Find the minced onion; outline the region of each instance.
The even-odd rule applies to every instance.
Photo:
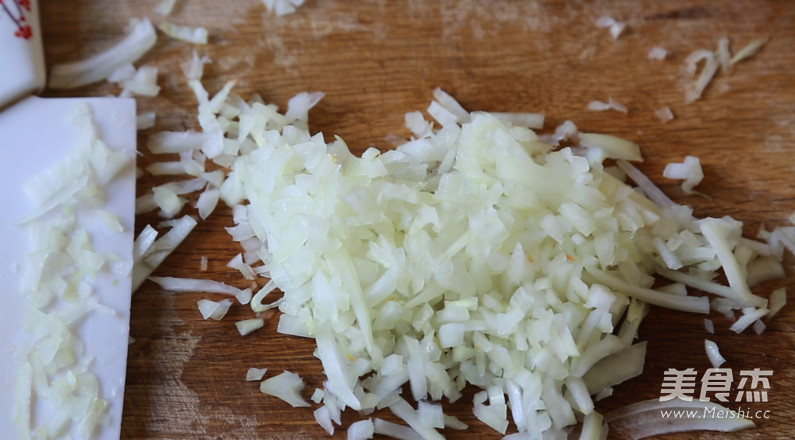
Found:
[[[457,401],[466,382],[482,388],[474,403],[476,417],[503,433],[512,421],[522,437],[561,432],[581,417],[590,417],[589,432],[596,432],[592,396],[608,396],[614,385],[642,373],[646,344],[634,342],[650,303],[698,313],[709,312],[709,298],[688,295],[691,288],[725,297],[712,303],[724,313],[746,307],[735,328],[756,323],[765,301],[747,289],[747,266],[776,254],[771,243],[743,241],[737,221],[694,218],[690,208],[676,204],[627,160],[642,160],[638,144],[614,136],[581,132],[568,120],[551,135],[539,136],[529,127],[539,125],[543,118],[466,111],[449,95],[438,88],[427,111],[435,122],[416,112],[405,115],[406,126],[416,136],[388,152],[369,149],[356,158],[340,137],[327,144],[321,135],[308,133],[307,114],[323,94],[300,94],[290,101],[286,115],[257,98],[245,102],[232,92],[233,80],[212,98],[196,77],[188,81],[197,99],[201,132],[166,133],[150,137],[151,152],[199,158],[199,167],[207,157],[231,171],[218,187],[219,198],[233,207],[234,226],[226,229],[244,250],[229,263],[249,277],[266,277],[270,280],[250,300],[255,314],[277,306],[280,312],[277,332],[315,339],[327,380],[312,400],[324,404],[313,413],[322,428],[332,434],[345,407],[364,412],[387,407],[410,427],[373,420],[373,431],[401,438],[439,438],[437,408],[426,406],[443,398]],[[261,317],[236,323],[242,335],[265,325]],[[652,289],[656,274],[676,282],[668,289]],[[729,287],[710,280],[720,271],[727,271]],[[406,384],[417,407],[397,395]],[[265,296],[278,289],[285,295],[266,305]],[[780,243],[789,238],[788,231],[768,234]],[[642,193],[623,182],[624,174],[637,183]],[[617,159],[618,169],[604,165],[605,158]],[[554,148],[567,139],[573,147]]]

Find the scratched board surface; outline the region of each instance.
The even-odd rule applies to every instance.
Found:
[[[195,100],[178,67],[195,50],[214,61],[206,66],[204,83],[208,90],[217,90],[229,79],[238,78],[236,91],[245,97],[255,93],[283,108],[290,97],[302,91],[323,91],[327,95],[309,116],[312,131],[341,135],[357,153],[372,145],[386,150],[390,134],[405,136],[403,113],[426,108],[437,85],[453,95],[469,110],[544,112],[549,130],[569,118],[583,130],[623,136],[640,144],[646,160],[639,167],[676,201],[693,206],[698,217],[730,215],[744,223],[747,235],[754,237],[760,226],[781,226],[795,209],[795,78],[795,3],[788,1],[498,1],[363,1],[309,0],[294,14],[276,18],[257,0],[214,1],[181,0],[169,21],[208,28],[211,42],[202,47],[161,37],[154,48],[138,63],[159,67],[160,96],[138,99],[139,112],[156,111],[156,126],[139,134],[140,167],[155,161],[144,146],[148,137],[157,131],[196,129]],[[323,375],[311,341],[276,334],[276,318],[268,320],[264,329],[241,339],[233,321],[252,317],[247,307],[234,307],[222,322],[203,321],[195,306],[201,294],[169,294],[147,281],[133,297],[127,382],[122,430],[122,439],[323,438],[326,433],[314,422],[311,408],[293,409],[279,400],[261,395],[256,382],[244,382],[247,367],[267,367],[271,373],[286,369],[300,374],[312,388],[322,385]],[[639,339],[649,341],[645,374],[616,388],[613,396],[596,404],[601,411],[660,396],[665,369],[695,369],[699,380],[710,365],[704,351],[705,336],[717,342],[735,376],[731,398],[739,392],[741,370],[772,370],[767,402],[742,404],[742,410],[763,411],[756,430],[732,434],[731,439],[790,438],[795,430],[795,349],[795,306],[788,306],[769,323],[763,335],[731,333],[728,320],[714,313],[715,335],[705,333],[702,317],[654,308],[640,330]],[[153,11],[158,1],[66,0],[41,4],[47,65],[85,58],[119,40],[130,17],[150,17],[155,24],[164,18]],[[211,278],[244,288],[249,283],[224,265],[240,251],[222,228],[232,225],[231,211],[222,207],[199,225],[181,247],[156,271],[156,275]],[[685,106],[682,85],[684,58],[695,49],[715,49],[719,37],[730,37],[734,52],[756,38],[770,38],[762,50],[727,73],[719,72],[700,101]],[[700,157],[706,176],[699,189],[705,196],[685,195],[675,182],[662,178],[664,165],[690,154]],[[450,438],[500,438],[471,415],[471,389],[462,400],[445,408],[471,426],[467,433],[444,432]],[[45,91],[48,96],[98,96],[120,92],[117,86],[105,83],[65,92]],[[603,14],[629,24],[617,40],[593,23]],[[586,111],[588,102],[611,98],[629,108],[627,113]],[[787,260],[788,280],[762,285],[758,290],[764,297],[774,288],[793,285],[792,259]],[[165,180],[144,173],[137,185],[139,195]],[[714,439],[725,435],[702,433],[670,435],[670,439]],[[670,51],[665,61],[649,60],[647,54],[654,45]],[[653,112],[668,105],[676,118],[663,124]],[[136,229],[160,221],[155,213],[138,216]],[[345,414],[342,428],[359,417]],[[208,259],[207,272],[199,271],[202,256]],[[341,428],[334,438],[345,438]]]

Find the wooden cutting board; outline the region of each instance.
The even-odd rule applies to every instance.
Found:
[[[215,91],[227,80],[238,77],[237,91],[244,97],[256,92],[283,108],[290,97],[302,91],[324,91],[327,97],[310,113],[313,130],[340,135],[358,152],[371,145],[389,149],[388,134],[405,135],[403,113],[426,108],[434,87],[441,86],[470,110],[545,112],[549,129],[569,118],[584,130],[612,133],[638,142],[646,159],[639,167],[677,201],[694,206],[697,217],[730,215],[746,224],[747,235],[754,236],[761,225],[781,226],[795,209],[795,76],[795,3],[786,0],[714,2],[706,0],[534,1],[366,1],[310,0],[294,15],[275,17],[257,0],[182,0],[171,22],[208,27],[211,44],[200,47],[162,37],[142,62],[160,67],[161,95],[138,100],[139,111],[157,111],[157,126],[138,135],[141,147],[155,131],[196,128],[194,99],[177,66],[195,50],[214,59],[206,68],[205,86]],[[319,362],[312,356],[313,342],[275,334],[276,319],[245,339],[238,336],[233,321],[250,317],[250,310],[237,306],[222,323],[203,321],[195,306],[201,294],[168,295],[147,281],[133,298],[129,358],[122,433],[124,439],[324,438],[326,434],[315,423],[310,409],[295,409],[259,393],[257,382],[243,382],[247,367],[267,367],[272,373],[287,369],[302,375],[311,386],[319,386],[323,378]],[[732,434],[731,439],[789,438],[795,435],[795,305],[790,305],[771,321],[764,335],[730,333],[728,320],[715,314],[716,340],[734,373],[753,368],[773,370],[768,403],[748,404],[754,410],[770,410],[755,431]],[[66,0],[41,4],[47,64],[83,58],[117,41],[129,17],[149,16],[155,23],[162,19],[152,9],[159,1]],[[649,341],[646,373],[616,388],[614,396],[597,404],[602,411],[640,400],[659,397],[664,369],[694,367],[701,375],[710,366],[704,351],[703,317],[654,309],[641,328],[640,339]],[[212,278],[245,288],[247,283],[224,266],[239,250],[222,228],[231,225],[231,213],[223,208],[204,221],[155,274]],[[701,100],[686,106],[680,78],[685,57],[695,49],[714,49],[720,36],[731,37],[733,52],[758,37],[771,38],[759,54],[718,75]],[[707,196],[687,196],[661,175],[664,165],[690,154],[700,156],[706,176],[699,189]],[[471,426],[467,433],[448,432],[450,438],[499,438],[471,416],[471,392],[448,410]],[[593,22],[603,14],[628,23],[628,29],[616,40]],[[612,98],[628,107],[628,113],[586,111],[587,102]],[[118,92],[114,85],[100,84],[74,91],[46,93],[54,96],[101,95]],[[787,265],[789,279],[759,287],[762,296],[779,286],[795,287],[791,257]],[[664,61],[648,60],[647,52],[657,44],[671,53]],[[138,181],[139,195],[163,180],[144,174]],[[653,111],[668,105],[677,117],[664,125]],[[682,434],[670,439],[718,439],[720,434]],[[154,214],[137,218],[137,229],[159,220]],[[155,160],[141,148],[140,167]],[[210,261],[206,273],[199,270],[202,255]],[[345,415],[344,427],[358,417]]]

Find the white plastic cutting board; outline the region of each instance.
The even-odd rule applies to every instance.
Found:
[[[17,428],[12,419],[13,409],[12,395],[20,356],[19,350],[26,342],[23,324],[27,301],[17,293],[18,276],[25,259],[25,240],[15,222],[33,211],[21,189],[27,179],[46,169],[76,146],[77,131],[68,118],[79,102],[88,103],[100,136],[111,148],[124,151],[134,160],[136,149],[135,102],[131,99],[109,98],[50,99],[30,97],[0,113],[0,201],[0,328],[0,388],[3,392],[0,401],[0,438],[10,440],[18,438]],[[91,313],[77,331],[85,344],[87,353],[94,357],[91,369],[99,380],[102,393],[110,405],[111,425],[99,432],[98,439],[119,439],[124,389],[129,330],[130,292],[130,277],[100,276],[94,286],[100,303],[116,309],[116,316]],[[134,223],[135,167],[131,165],[107,187],[107,204],[102,208],[118,216],[124,227],[124,233],[110,232],[107,228],[89,224],[90,220],[80,220],[82,227],[91,233],[95,248],[99,253],[113,252],[131,261]]]

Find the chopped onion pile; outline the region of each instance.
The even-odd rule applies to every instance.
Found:
[[[30,308],[26,311],[25,328],[31,338],[31,345],[20,349],[27,350],[19,370],[16,389],[11,391],[14,404],[14,418],[19,427],[20,438],[49,439],[75,435],[89,439],[101,426],[109,421],[108,402],[91,367],[92,358],[86,354],[84,343],[77,333],[85,316],[96,312],[116,315],[115,310],[98,302],[95,287],[99,276],[129,276],[133,263],[115,254],[99,254],[94,247],[94,240],[110,237],[123,229],[119,221],[100,209],[106,202],[103,187],[134,163],[124,152],[111,149],[98,137],[90,110],[86,104],[76,106],[73,121],[81,133],[77,147],[47,170],[26,183],[25,190],[37,210],[35,215],[24,220],[23,226],[30,247],[20,280],[19,292],[30,298]],[[106,219],[107,229],[88,231],[81,226],[78,219],[90,214]],[[36,407],[48,408],[51,415],[47,420],[38,420]]]
[[[346,407],[364,414],[386,407],[409,426],[373,420],[372,431],[401,438],[442,438],[437,429],[462,425],[438,412],[440,400],[456,401],[467,383],[480,388],[473,401],[474,416],[501,433],[515,428],[520,438],[559,434],[585,418],[589,435],[597,439],[605,429],[594,409],[593,396],[609,396],[613,386],[642,373],[646,344],[634,341],[649,304],[695,313],[743,311],[732,329],[740,332],[770,313],[766,299],[752,293],[748,285],[749,267],[773,257],[780,261],[785,241],[795,236],[776,230],[764,242],[742,238],[742,224],[728,217],[696,219],[689,207],[676,204],[626,160],[642,160],[639,145],[611,135],[581,132],[568,120],[551,135],[540,137],[533,130],[544,116],[466,111],[450,95],[437,88],[426,119],[418,112],[406,114],[406,124],[414,136],[393,150],[381,152],[372,147],[357,158],[340,137],[329,143],[308,131],[307,114],[323,94],[302,93],[290,100],[285,114],[256,98],[246,101],[232,92],[233,80],[212,97],[199,82],[201,62],[196,54],[185,71],[198,101],[199,131],[157,133],[148,141],[152,153],[178,155],[180,161],[163,163],[150,171],[187,173],[195,178],[162,186],[170,198],[154,197],[149,206],[170,217],[183,208],[179,195],[202,190],[232,206],[235,225],[226,229],[244,251],[227,264],[247,278],[270,278],[249,302],[255,314],[278,306],[280,333],[314,338],[327,381],[313,396],[316,421],[331,434]],[[263,390],[296,405],[304,383],[287,374],[263,381]],[[267,314],[235,323],[242,336],[263,327]],[[221,181],[207,177],[206,160],[229,172]],[[172,280],[168,290],[191,290],[190,280]],[[351,430],[354,436],[371,435],[368,421]],[[285,293],[278,301],[263,303],[276,288]],[[417,407],[400,396],[405,385]],[[668,286],[654,288],[657,277],[671,281]],[[729,285],[712,281],[723,273]],[[564,138],[574,146],[558,147]],[[623,182],[627,175],[638,187]]]

